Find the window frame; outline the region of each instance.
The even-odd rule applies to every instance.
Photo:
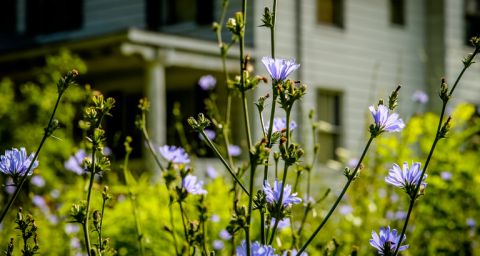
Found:
[[[330,149],[328,149],[328,155],[323,156],[319,155],[318,160],[321,164],[324,164],[331,160],[338,160],[338,156],[335,151],[342,146],[343,142],[344,133],[343,116],[343,104],[344,92],[340,90],[335,90],[321,87],[317,89],[315,95],[317,104],[316,105],[317,121],[318,125],[317,136],[317,141],[314,143],[319,143],[321,149],[319,153],[326,152],[322,145],[321,140],[322,135],[333,136],[333,147]],[[330,121],[322,119],[322,109],[320,104],[322,95],[328,97],[333,97],[334,102],[333,104],[333,108],[335,112],[333,115],[334,120],[332,124]]]
[[[407,11],[406,13],[407,8],[407,4],[406,0],[389,0],[389,5],[390,25],[400,27],[406,27],[407,23]]]
[[[46,35],[62,32],[72,31],[82,29],[84,22],[84,0],[67,0],[69,1],[61,0],[26,0],[25,6],[26,20],[26,34],[31,36]],[[77,12],[68,12],[64,10],[74,10]],[[62,7],[65,9],[57,9]],[[64,6],[60,5],[59,3],[63,4]]]
[[[336,27],[341,29],[345,28],[345,0],[316,0],[316,23],[320,25],[324,25]],[[331,10],[327,14],[331,16],[330,18],[326,17],[321,17],[322,13],[321,8],[322,5],[326,5],[330,5]]]

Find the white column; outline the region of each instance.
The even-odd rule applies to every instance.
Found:
[[[154,60],[152,61],[147,61],[145,71],[145,83],[146,95],[151,104],[147,124],[151,137],[154,143],[161,146],[166,144],[167,121],[166,100],[166,83],[165,68],[162,62],[158,60]]]

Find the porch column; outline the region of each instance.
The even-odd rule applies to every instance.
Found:
[[[150,103],[150,110],[148,114],[147,126],[152,140],[156,145],[161,146],[166,144],[167,123],[166,94],[166,86],[165,65],[159,60],[147,60],[145,70],[145,93]]]

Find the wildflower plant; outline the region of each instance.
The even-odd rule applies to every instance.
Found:
[[[369,244],[378,250],[378,255],[383,255],[387,256],[392,255],[396,251],[403,251],[407,249],[408,245],[398,245],[400,240],[400,244],[406,240],[406,236],[404,234],[402,240],[396,229],[391,230],[390,227],[380,228],[379,234],[372,230],[372,238]]]
[[[402,168],[396,164],[393,164],[392,168],[390,169],[389,174],[385,179],[386,182],[400,188],[405,190],[405,191],[410,197],[410,198],[414,199],[419,195],[415,195],[416,185],[418,183],[421,173],[420,167],[421,163],[413,163],[411,167],[408,166],[408,163],[404,162]],[[421,186],[425,189],[427,182],[422,181]],[[423,175],[423,179],[424,181],[428,175]]]
[[[14,185],[16,185],[21,177],[28,176],[32,175],[34,169],[38,167],[38,160],[36,160],[32,163],[34,156],[33,152],[27,157],[26,149],[22,147],[20,150],[15,148],[11,150],[6,150],[4,155],[0,155],[0,171],[12,178]]]
[[[21,154],[16,154],[18,158],[14,160],[13,158],[4,156],[1,161],[3,166],[2,170],[5,174],[8,170],[12,176],[13,166],[14,165],[20,164],[20,155],[23,160],[21,166],[15,167],[17,174],[20,170],[24,175],[20,177],[16,177],[17,179],[15,182],[16,187],[15,191],[5,207],[4,207],[0,216],[0,224],[2,223],[13,203],[16,199],[33,168],[38,166],[37,158],[47,138],[52,136],[54,131],[59,127],[59,121],[54,118],[61,99],[67,89],[76,84],[75,79],[78,75],[78,70],[72,70],[60,78],[57,84],[57,98],[52,112],[47,125],[44,129],[44,134],[33,156],[26,159],[26,152],[24,156],[22,150],[20,150]],[[25,169],[25,162],[29,163]]]

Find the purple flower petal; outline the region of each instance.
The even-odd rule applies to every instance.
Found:
[[[163,145],[165,146],[160,147],[159,150],[163,158],[170,162],[178,164],[186,164],[190,162],[188,155],[183,148],[174,146]]]
[[[282,81],[286,79],[292,72],[299,68],[300,64],[296,64],[294,59],[287,60],[285,59],[275,59],[268,57],[264,57],[263,56],[262,61],[273,80],[277,81]]]

